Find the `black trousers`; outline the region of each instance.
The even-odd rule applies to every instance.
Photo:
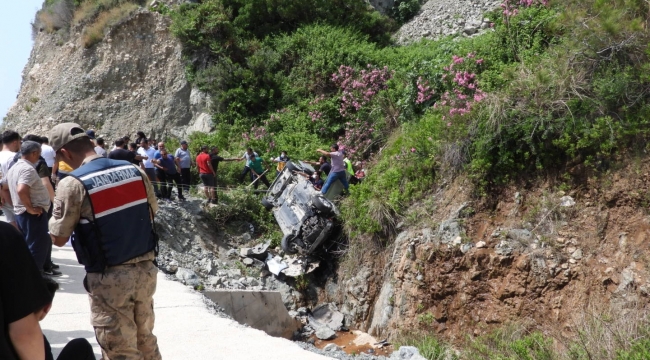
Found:
[[[169,196],[171,196],[173,186],[172,182],[176,184],[178,195],[180,199],[184,198],[182,190],[183,185],[181,179],[181,174],[177,173],[173,174],[167,174],[167,180],[169,187]]]
[[[49,245],[47,254],[43,270],[48,271],[52,270],[52,266],[51,265],[52,263],[51,256],[53,245],[51,242]],[[49,210],[47,214],[48,218],[48,222],[51,217],[52,217],[53,205],[51,202]]]
[[[250,178],[250,182],[254,180],[253,174],[251,170],[248,166],[245,166],[239,178],[239,183],[243,182],[244,178],[248,172]]]
[[[95,354],[91,345],[86,339],[82,338],[78,338],[70,341],[62,350],[56,360],[96,360]]]
[[[167,175],[164,171],[160,169],[156,169],[156,175],[158,179],[159,183],[161,198],[166,199],[170,198],[171,194],[171,189],[168,185]]]
[[[182,186],[183,190],[186,191],[189,195],[189,191],[191,182],[191,175],[190,168],[181,168],[181,174],[180,174]]]
[[[164,171],[160,169],[157,169],[156,172],[158,178],[161,184],[161,197],[166,199],[170,199],[172,194],[173,184],[175,183],[177,187],[179,198],[183,198],[181,185],[181,178],[179,173],[169,174]]]
[[[91,344],[86,339],[82,338],[78,338],[72,340],[66,344],[62,350],[56,360],[96,360],[96,358]],[[46,360],[53,360],[53,358],[50,345],[46,337],[45,342]]]

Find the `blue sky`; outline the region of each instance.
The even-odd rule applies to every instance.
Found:
[[[0,13],[0,55],[0,121],[5,116],[8,109],[14,102],[17,94],[20,88],[22,71],[28,59],[33,43],[31,39],[31,24],[37,10],[41,7],[43,0],[19,0],[17,1],[3,1],[3,9]]]

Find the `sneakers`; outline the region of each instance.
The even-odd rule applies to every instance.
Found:
[[[44,274],[48,276],[59,277],[57,276],[62,276],[62,272],[59,271],[54,269],[44,270]]]
[[[52,269],[59,269],[60,267],[60,266],[50,261],[49,267]]]

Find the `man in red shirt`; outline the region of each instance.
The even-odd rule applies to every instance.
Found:
[[[215,172],[211,162],[211,159],[208,146],[201,146],[201,153],[197,156],[196,161],[197,166],[199,170],[200,178],[204,186],[204,192],[206,197],[210,203],[216,203],[214,188],[216,184],[215,183]]]

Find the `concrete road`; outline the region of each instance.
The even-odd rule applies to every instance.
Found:
[[[225,319],[211,313],[206,306],[200,294],[177,282],[166,280],[163,274],[159,273],[157,291],[155,295],[155,305],[156,325],[154,330],[164,360],[193,360],[197,359],[216,360],[242,360],[246,359],[279,360],[315,360],[328,358],[303,350],[297,345],[285,339],[272,337],[260,331],[242,326],[231,320]],[[64,275],[55,279],[60,283],[61,289],[57,292],[51,312],[41,323],[44,332],[51,344],[55,358],[66,343],[72,339],[82,337],[88,339],[93,345],[97,358],[102,358],[90,321],[88,298],[82,284],[85,272],[76,259],[74,252],[69,245],[62,248],[54,248],[52,256],[54,262],[60,265],[60,270]]]

